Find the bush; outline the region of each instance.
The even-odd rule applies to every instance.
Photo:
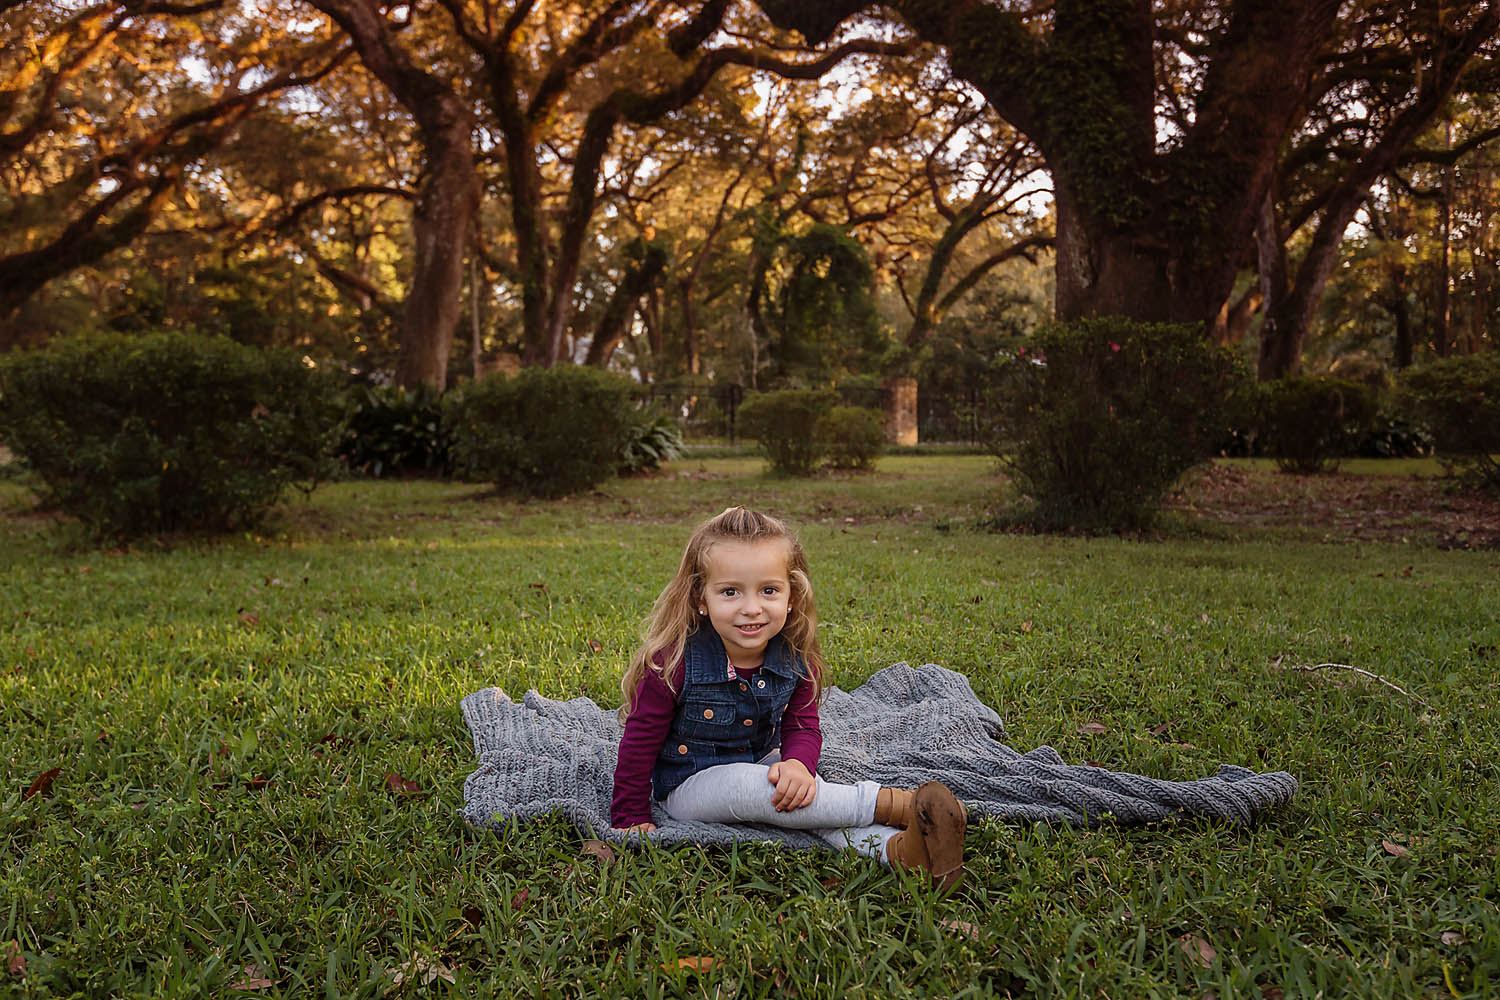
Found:
[[[500,489],[534,497],[555,498],[589,489],[616,473],[634,416],[631,401],[634,385],[628,378],[589,367],[567,365],[552,369],[528,368],[513,376],[496,375],[466,384],[448,395],[444,403],[444,419],[453,436],[453,452],[456,468],[467,477],[495,483]]]
[[[1431,432],[1435,454],[1468,485],[1500,490],[1500,462],[1495,459],[1500,450],[1500,353],[1492,352],[1438,360],[1404,373],[1397,388],[1403,409]]]
[[[451,471],[451,437],[443,423],[440,396],[426,384],[411,392],[399,386],[381,387],[358,385],[349,391],[346,427],[337,453],[351,470],[375,477],[398,475],[446,477]]]
[[[42,481],[42,501],[80,519],[96,533],[127,537],[182,530],[224,531],[254,525],[279,499],[288,484],[310,486],[330,469],[329,455],[338,433],[340,410],[335,382],[291,355],[248,347],[228,340],[175,333],[104,335],[60,341],[44,350],[17,354],[0,361],[0,435]]]
[[[1044,528],[1077,527],[1089,530],[1135,529],[1150,522],[1167,490],[1185,471],[1206,459],[1231,426],[1231,400],[1248,382],[1242,366],[1229,351],[1204,341],[1199,327],[1139,323],[1114,316],[1049,325],[1038,332],[1034,349],[1025,349],[999,370],[994,409],[1000,421],[986,431],[991,447],[1003,457],[1017,490],[1032,503],[1026,519]]]
[[[1357,456],[1369,458],[1410,458],[1426,456],[1432,454],[1432,436],[1426,427],[1407,418],[1400,413],[1384,412],[1378,413],[1373,424],[1355,449]]]
[[[1256,424],[1260,443],[1266,454],[1273,455],[1281,472],[1310,474],[1335,471],[1340,459],[1352,453],[1373,426],[1377,412],[1376,394],[1369,386],[1340,378],[1313,376],[1293,376],[1264,384],[1258,394]]]
[[[853,469],[870,469],[883,449],[885,442],[884,418],[881,411],[863,407],[841,405],[832,407],[820,417],[815,428],[815,436],[822,444],[828,457],[829,464],[836,468]]]
[[[682,434],[675,420],[666,413],[644,409],[634,414],[621,450],[618,471],[618,475],[639,475],[657,469],[661,462],[682,456],[685,446]]]
[[[738,410],[738,420],[744,435],[758,441],[769,459],[773,471],[786,475],[805,476],[814,473],[826,452],[816,433],[818,420],[839,402],[838,394],[829,390],[788,389],[762,393],[748,397]]]

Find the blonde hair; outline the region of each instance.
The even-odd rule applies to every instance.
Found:
[[[687,541],[677,572],[658,597],[642,630],[642,641],[620,683],[624,699],[619,715],[622,722],[634,706],[637,692],[648,670],[654,670],[672,689],[671,671],[681,658],[688,638],[700,628],[699,606],[703,603],[707,554],[714,544],[725,541],[754,542],[782,540],[787,544],[790,591],[788,616],[780,633],[804,665],[813,688],[814,704],[821,696],[824,678],[824,663],[817,637],[817,616],[806,556],[794,534],[779,519],[741,507],[729,508],[699,525]],[[652,659],[660,654],[660,667]]]

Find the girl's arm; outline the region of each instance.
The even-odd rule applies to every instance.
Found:
[[[647,670],[637,691],[634,706],[626,720],[618,752],[611,811],[611,826],[621,829],[652,823],[650,803],[652,771],[674,717],[676,705],[674,693],[654,670]]]
[[[791,696],[783,715],[782,728],[781,755],[783,760],[796,759],[804,765],[810,774],[816,774],[821,752],[822,738],[818,710],[811,681],[804,677],[800,679]]]

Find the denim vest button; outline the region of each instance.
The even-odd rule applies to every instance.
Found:
[[[705,709],[703,712],[703,718],[708,719],[712,719],[714,715],[713,709]]]
[[[765,688],[765,683],[764,679],[758,679],[757,682],[757,688]]]
[[[743,725],[748,727],[754,724],[752,719],[746,719],[743,721]]]
[[[749,686],[744,682],[739,682],[739,689],[742,691],[747,691]]]
[[[679,755],[687,755],[688,751],[688,747],[684,744],[679,744],[678,748],[677,748]]]

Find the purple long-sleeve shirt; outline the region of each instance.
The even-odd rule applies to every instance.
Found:
[[[612,825],[618,829],[652,821],[650,806],[652,771],[676,713],[677,697],[656,670],[647,670],[637,692],[634,707],[626,720],[618,754],[612,801]],[[805,765],[810,773],[815,775],[821,751],[822,738],[817,707],[810,681],[805,676],[797,682],[783,715],[781,727],[781,759],[796,759]],[[680,660],[673,670],[673,680],[680,692],[684,668]],[[736,668],[736,673],[744,679],[757,671]]]

